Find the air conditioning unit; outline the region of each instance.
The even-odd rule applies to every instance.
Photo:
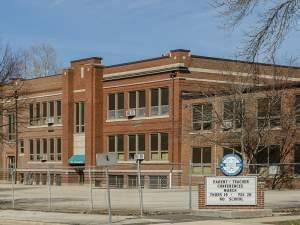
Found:
[[[231,121],[223,121],[222,128],[226,130],[233,128],[233,122]]]
[[[130,109],[126,111],[126,117],[135,117],[136,115],[136,109]]]
[[[42,163],[43,162],[46,162],[48,159],[48,155],[47,154],[43,154],[41,158]]]
[[[140,153],[134,155],[134,158],[137,162],[137,160],[142,161],[144,160],[144,154]]]
[[[55,120],[54,121],[54,117],[48,117],[47,120],[47,122],[49,126],[54,124]]]

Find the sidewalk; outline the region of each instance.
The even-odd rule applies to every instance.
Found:
[[[107,215],[77,214],[68,213],[46,212],[30,211],[8,210],[0,210],[0,225],[64,225],[68,224],[73,225],[91,225],[108,224],[108,219]],[[132,216],[113,216],[113,224],[118,225],[127,225],[132,224],[137,225],[141,224],[142,225],[152,224],[161,225],[200,225],[236,225],[249,224],[254,225],[265,224],[273,224],[269,222],[292,220],[300,219],[300,215],[296,216],[280,216],[252,219],[236,219],[232,220],[216,219],[210,219],[197,217],[189,215],[163,215],[140,218]]]

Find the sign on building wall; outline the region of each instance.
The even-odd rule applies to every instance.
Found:
[[[256,205],[256,196],[257,178],[249,176],[239,176],[237,177],[206,177],[206,205]]]

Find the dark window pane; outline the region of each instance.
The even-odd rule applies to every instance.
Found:
[[[56,106],[57,116],[61,116],[61,101],[57,101],[56,104]]]
[[[118,98],[118,109],[124,109],[124,93],[119,93],[117,94]]]
[[[139,134],[138,137],[138,151],[145,151],[145,134]]]
[[[79,103],[75,103],[75,124],[78,125],[79,125]]]
[[[202,159],[203,161],[201,162],[206,163],[211,163],[211,148],[203,148],[202,151]]]
[[[269,148],[269,163],[280,163],[280,146],[278,145],[271,145]]]
[[[223,148],[223,156],[227,155],[228,154],[232,154],[234,152],[233,149],[229,148]]]
[[[260,146],[256,155],[256,159],[257,163],[262,164],[267,164],[268,162],[268,147],[262,146],[261,148]]]
[[[58,138],[57,141],[57,153],[61,153],[61,138]]]
[[[47,139],[43,139],[43,154],[47,154],[48,150],[47,152]]]
[[[47,117],[47,102],[44,102],[42,103],[43,107],[42,105],[43,109],[43,117]]]
[[[50,102],[49,103],[49,116],[52,117],[54,116],[54,102],[52,101]]]
[[[151,89],[151,106],[158,106],[159,102],[158,100],[159,94],[159,89]]]
[[[201,148],[193,148],[192,163],[201,163],[202,159],[201,158]]]
[[[136,92],[135,91],[133,92],[129,92],[129,108],[136,108]]]
[[[223,111],[224,120],[232,120],[234,117],[234,102],[232,101],[228,102],[224,102],[224,113]]]
[[[85,117],[85,106],[84,102],[80,102],[81,107],[80,108],[80,115],[81,119],[80,117],[81,125],[84,125]]]
[[[193,112],[193,122],[198,122],[202,121],[202,105],[193,105],[193,110],[192,108]]]
[[[115,152],[115,136],[109,136],[108,139],[109,139],[108,144],[109,145],[108,148],[109,152]]]
[[[206,121],[211,121],[212,117],[212,105],[210,104],[204,104],[203,107],[203,120]]]
[[[109,110],[115,110],[115,94],[109,94]]]
[[[271,100],[270,103],[270,116],[280,116],[281,110],[281,98],[275,98]]]
[[[128,136],[129,138],[129,151],[136,151],[136,135],[130,135]]]
[[[267,98],[261,98],[263,99],[259,99],[257,100],[258,110],[257,108],[258,112],[258,116],[261,117],[266,117],[268,115],[269,105],[269,99]]]
[[[169,99],[169,97],[168,88],[161,88],[161,105],[168,105]]]
[[[294,159],[294,163],[297,163],[294,168],[296,174],[300,174],[300,145],[298,144],[296,145],[295,146]]]
[[[117,151],[119,152],[123,152],[124,150],[124,136],[123,135],[119,135],[117,136],[118,140],[117,139],[118,143],[118,145],[117,148],[118,146]]]
[[[158,134],[151,134],[151,151],[158,151]]]
[[[40,103],[37,103],[36,106],[36,118],[39,119],[40,117]]]
[[[50,140],[50,153],[54,153],[54,140],[52,137]]]
[[[168,133],[161,133],[161,150],[168,150]]]
[[[137,92],[139,93],[139,98],[138,96],[139,102],[139,103],[138,107],[141,108],[145,107],[145,91],[141,91]]]

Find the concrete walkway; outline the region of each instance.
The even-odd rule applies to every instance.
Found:
[[[108,219],[106,215],[77,214],[49,212],[28,211],[8,210],[0,210],[0,224],[3,225],[60,225],[64,224],[75,225],[92,225],[107,224]],[[253,225],[270,224],[274,222],[292,220],[300,220],[300,216],[277,216],[264,218],[250,219],[237,219],[231,220],[211,219],[195,217],[188,215],[162,215],[160,216],[155,216],[140,218],[129,216],[113,216],[113,224],[118,225],[145,225],[149,224],[164,225],[203,225],[234,225],[249,224]]]

